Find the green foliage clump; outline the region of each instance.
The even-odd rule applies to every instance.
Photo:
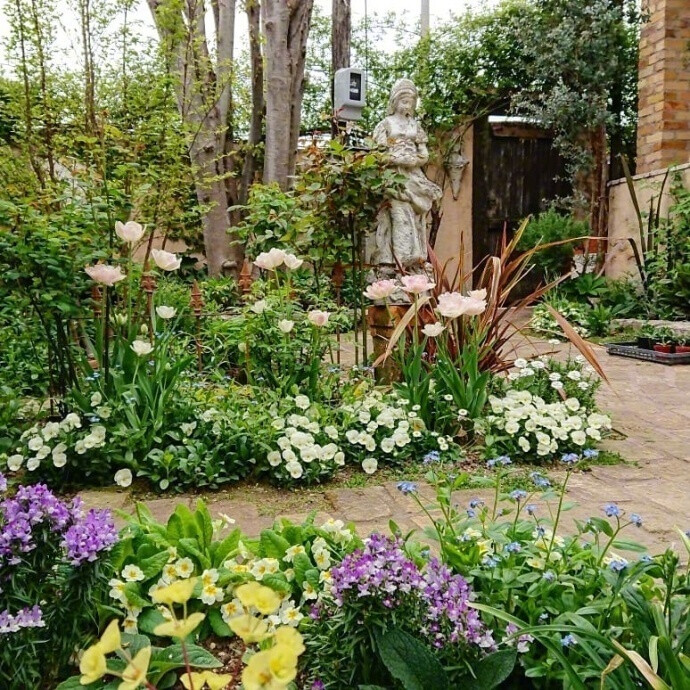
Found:
[[[554,279],[560,277],[571,270],[574,253],[574,249],[578,244],[575,240],[589,235],[589,228],[586,221],[577,221],[571,216],[561,214],[554,210],[549,210],[530,220],[518,245],[518,249],[524,251],[548,244],[564,242],[555,246],[545,247],[534,253],[532,261],[542,275]]]

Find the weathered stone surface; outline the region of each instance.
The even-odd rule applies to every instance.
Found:
[[[333,506],[333,513],[334,517],[347,520],[351,520],[357,523],[388,518],[392,515],[390,504],[390,497],[384,486],[374,486],[365,488],[349,489],[339,489],[327,491],[326,495]]]

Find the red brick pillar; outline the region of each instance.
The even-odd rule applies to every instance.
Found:
[[[643,25],[640,42],[638,127],[637,148],[637,173],[643,173],[690,161],[690,53],[688,49],[690,42],[690,0],[643,0],[643,6],[649,14],[649,21]]]

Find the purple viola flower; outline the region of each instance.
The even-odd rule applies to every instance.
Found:
[[[599,451],[595,449],[587,449],[583,451],[583,457],[587,459],[594,459],[598,457],[599,455]]]
[[[323,682],[319,679],[317,679],[312,683],[311,690],[324,690],[325,686]]]
[[[580,460],[580,456],[575,453],[566,453],[561,458],[561,463],[571,466],[575,464]]]
[[[0,502],[0,567],[6,564],[15,565],[22,561],[23,554],[29,553],[44,543],[48,533],[53,533],[63,549],[68,560],[74,564],[95,560],[99,552],[110,549],[117,540],[117,533],[108,511],[92,510],[85,515],[80,498],[76,498],[70,503],[59,500],[44,484],[20,486],[15,496]]]
[[[37,604],[32,607],[25,607],[13,615],[7,610],[0,612],[0,635],[5,634],[9,634],[17,632],[21,629],[43,627],[45,626],[41,609]]]
[[[617,517],[617,518],[621,516],[623,512],[621,508],[617,504],[613,503],[608,503],[603,507],[604,512],[607,517]]]
[[[68,560],[74,565],[79,565],[84,562],[92,562],[96,560],[101,552],[110,550],[118,539],[117,531],[111,517],[110,511],[90,509],[83,520],[72,525],[65,534],[62,544],[66,551]]]
[[[419,611],[423,621],[423,635],[433,647],[440,648],[463,641],[476,645],[486,632],[476,610],[469,608],[471,591],[467,582],[462,576],[454,574],[434,557],[423,571],[404,553],[402,539],[390,538],[374,533],[366,540],[363,548],[345,556],[340,564],[332,568],[332,591],[335,604],[339,607],[351,605],[381,606],[385,609],[394,610],[404,606],[410,606]]]
[[[5,493],[7,490],[7,480],[4,474],[0,472],[0,493]]]

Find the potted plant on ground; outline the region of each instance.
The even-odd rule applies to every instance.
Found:
[[[654,349],[655,351],[669,354],[673,352],[674,348],[675,334],[669,327],[662,327],[657,329],[656,330],[656,341],[654,345]]]
[[[642,349],[652,350],[656,340],[657,332],[656,334],[657,329],[652,325],[646,322],[642,327],[637,338],[637,346]]]
[[[675,352],[678,354],[690,354],[690,338],[686,337],[685,338],[681,338],[676,342],[675,347]]]

